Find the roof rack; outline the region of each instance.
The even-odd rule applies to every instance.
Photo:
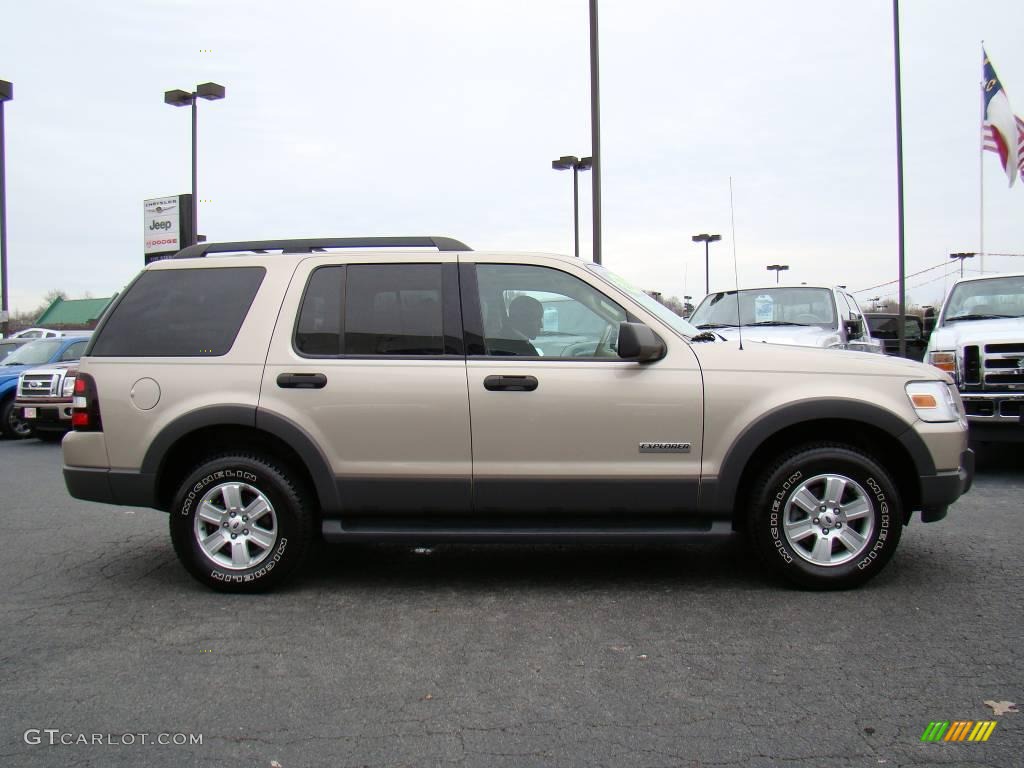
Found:
[[[189,246],[176,253],[172,258],[179,259],[204,257],[208,254],[231,252],[264,252],[277,250],[285,254],[302,254],[318,252],[328,248],[388,248],[435,247],[439,251],[472,251],[470,247],[459,241],[448,237],[420,236],[396,237],[319,238],[249,241],[218,243],[200,243]]]

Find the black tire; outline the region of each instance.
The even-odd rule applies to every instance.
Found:
[[[194,578],[215,590],[246,593],[265,591],[282,583],[306,560],[313,536],[314,518],[305,489],[287,469],[261,457],[246,455],[222,455],[205,461],[183,480],[170,511],[170,532],[175,551],[184,566]],[[222,533],[223,542],[213,536]],[[252,516],[252,521],[244,513],[247,509]],[[270,511],[260,511],[265,504]],[[203,515],[197,518],[202,504]],[[208,542],[205,549],[200,540]]]
[[[845,589],[861,585],[879,573],[896,550],[902,531],[902,504],[897,490],[888,473],[871,458],[852,447],[833,444],[812,444],[803,446],[786,454],[766,471],[755,486],[748,518],[748,534],[754,547],[769,569],[801,587],[813,589]]]
[[[34,436],[43,442],[52,443],[60,443],[63,439],[66,433],[62,431],[44,430],[36,429],[34,432]]]
[[[4,401],[0,409],[0,429],[4,437],[12,439],[25,439],[33,436],[34,431],[31,425],[15,415],[15,402],[13,396]]]

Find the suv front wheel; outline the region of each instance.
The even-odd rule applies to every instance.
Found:
[[[800,586],[815,589],[842,589],[857,586],[877,574],[893,554],[902,532],[902,514],[900,498],[890,477],[876,462],[852,447],[832,444],[816,444],[794,449],[763,474],[755,492],[748,523],[753,544],[770,568]]]
[[[176,553],[187,570],[200,582],[221,591],[242,592],[263,591],[279,584],[306,559],[312,538],[313,518],[304,491],[288,477],[287,471],[258,456],[225,455],[208,460],[196,468],[181,484],[170,512],[170,531]]]

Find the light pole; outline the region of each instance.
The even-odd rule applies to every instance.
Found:
[[[868,299],[872,304],[872,311],[877,311],[878,307],[878,303],[881,299],[880,295],[879,297],[873,297]]]
[[[563,156],[556,160],[552,161],[552,168],[556,170],[567,170],[571,168],[573,172],[573,200],[574,222],[574,251],[576,258],[579,258],[579,218],[578,195],[578,172],[592,169],[593,161],[592,157],[580,158],[573,156]]]
[[[710,293],[709,284],[709,246],[710,242],[721,241],[721,234],[712,234],[702,233],[691,237],[693,242],[704,242],[705,246],[706,266],[706,287],[705,294]]]
[[[209,82],[197,86],[194,92],[179,90],[166,91],[164,97],[165,103],[178,107],[191,105],[192,109],[192,181],[191,244],[198,243],[198,214],[197,179],[197,98],[202,98],[208,100],[217,100],[225,98],[225,88],[218,84]]]
[[[4,103],[13,99],[13,84],[9,82],[0,80],[0,274],[0,295],[0,326],[3,336],[7,336],[9,328],[8,274],[6,252],[7,231],[6,214],[5,165],[4,122]]]
[[[767,270],[776,272],[776,278],[777,286],[779,283],[779,273],[782,271],[788,271],[789,265],[772,264],[767,266]]]
[[[972,258],[977,255],[975,252],[963,252],[959,253],[954,253],[950,254],[950,259],[958,259],[960,262],[960,277],[962,278],[964,274],[963,271],[963,264],[964,260],[968,258]]]
[[[603,258],[602,229],[601,213],[602,207],[601,184],[601,173],[603,165],[603,157],[601,149],[600,116],[599,55],[598,13],[597,0],[590,0],[589,7],[591,96],[591,143],[593,160],[592,183],[592,216],[593,232],[592,247],[594,263],[601,265]]]

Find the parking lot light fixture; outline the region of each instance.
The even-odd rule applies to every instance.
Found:
[[[703,233],[692,236],[692,242],[703,242],[705,245],[706,269],[706,285],[705,294],[710,293],[709,282],[709,243],[716,242],[721,240],[721,234],[712,234]]]
[[[576,258],[579,258],[579,215],[578,192],[578,172],[589,170],[593,167],[593,157],[578,158],[574,156],[563,156],[556,160],[552,161],[552,168],[556,170],[573,170],[573,201],[574,223],[574,251]]]
[[[190,92],[178,89],[166,91],[164,95],[165,103],[176,107],[191,106],[192,110],[192,200],[191,245],[198,243],[198,210],[197,177],[197,100],[201,98],[207,100],[219,100],[225,98],[226,90],[224,86],[211,82],[207,82],[196,87],[195,91]]]
[[[958,259],[960,263],[960,275],[961,279],[964,276],[963,267],[964,260],[968,258],[972,258],[978,254],[974,252],[961,252],[959,253],[951,253],[950,256],[951,259]]]
[[[767,266],[767,270],[776,272],[776,280],[777,286],[779,283],[779,273],[782,271],[789,271],[789,265],[773,264]]]

